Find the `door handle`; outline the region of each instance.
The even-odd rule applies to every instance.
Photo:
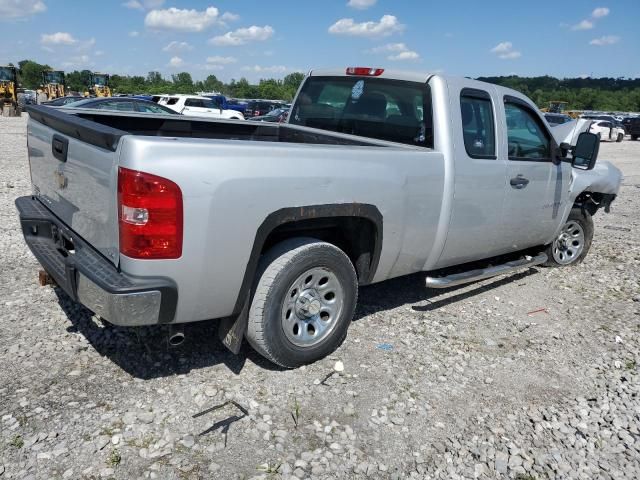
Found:
[[[515,177],[510,179],[510,185],[516,189],[521,189],[525,188],[528,184],[529,180],[525,178],[520,174]]]
[[[52,139],[52,153],[55,158],[62,162],[66,162],[68,153],[68,139],[61,136],[55,134]]]

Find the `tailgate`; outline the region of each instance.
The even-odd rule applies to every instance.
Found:
[[[28,124],[28,146],[33,194],[65,224],[114,264],[118,263],[117,174],[119,151],[119,140],[126,133],[49,107],[28,107],[30,118]]]

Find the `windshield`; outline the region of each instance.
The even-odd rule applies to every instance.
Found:
[[[431,115],[431,97],[429,87],[424,83],[365,77],[309,77],[303,86],[293,108],[289,123],[327,130],[431,148],[433,147],[433,125]]]
[[[64,82],[64,73],[60,71],[52,71],[48,72],[44,72],[44,80],[46,84],[63,84]]]
[[[106,86],[108,83],[108,76],[106,75],[93,75],[93,84],[99,86]]]
[[[8,67],[0,67],[0,81],[3,81],[10,82],[15,80],[14,75],[14,71],[12,68]]]

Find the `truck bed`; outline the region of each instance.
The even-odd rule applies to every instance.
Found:
[[[353,146],[392,146],[399,148],[398,144],[325,131],[316,129],[285,124],[275,124],[259,122],[209,119],[185,116],[175,116],[121,112],[108,112],[85,109],[56,109],[44,106],[28,106],[27,111],[33,119],[73,138],[114,151],[121,137],[127,135],[185,138],[252,141]]]

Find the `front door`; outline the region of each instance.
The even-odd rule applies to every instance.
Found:
[[[513,251],[549,243],[558,225],[567,200],[571,174],[571,164],[558,158],[559,150],[552,136],[539,115],[528,103],[519,98],[506,96],[504,100],[504,115],[507,133],[507,181],[503,217],[503,235]]]

